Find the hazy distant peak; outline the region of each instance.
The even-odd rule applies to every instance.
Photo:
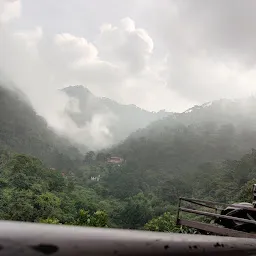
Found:
[[[225,98],[213,101],[207,102],[201,105],[196,105],[190,108],[183,112],[181,113],[183,114],[187,114],[192,112],[204,110],[209,109],[216,107],[221,108],[222,110],[226,109],[226,108],[231,110],[234,106],[238,107],[239,108],[244,107],[242,108],[247,108],[251,107],[252,104],[256,104],[256,98],[253,96],[250,97],[234,99],[227,99]]]
[[[93,94],[88,88],[82,85],[72,85],[74,86],[69,86],[62,89],[62,91],[66,93],[68,96],[77,98],[77,99],[85,101],[89,97],[96,99],[102,103],[105,104],[113,106],[125,107],[134,109],[142,111],[145,111],[145,113],[159,114],[163,115],[167,115],[170,113],[169,112],[165,110],[161,110],[157,112],[154,111],[152,112],[146,110],[141,108],[134,104],[123,104],[116,101],[112,99],[105,97],[98,97]]]
[[[90,91],[86,86],[82,85],[73,85],[66,87],[61,90],[66,91],[75,91],[84,92],[91,93]]]
[[[121,141],[131,134],[133,132],[139,129],[144,128],[151,123],[169,115],[169,113],[165,111],[155,112],[150,112],[132,104],[127,105],[118,103],[114,100],[104,97],[98,97],[94,95],[85,87],[81,85],[74,86],[70,86],[61,90],[65,92],[70,98],[71,103],[75,97],[76,100],[75,105],[80,111],[70,111],[70,107],[67,114],[68,114],[78,127],[85,130],[85,134],[92,136],[87,136],[85,140],[87,144],[92,148],[98,148],[104,146],[102,145],[108,146]],[[100,138],[100,145],[96,145],[96,143]]]
[[[183,112],[183,113],[187,113],[185,114],[189,113],[194,112],[192,111],[198,110],[209,107],[214,103],[212,102],[207,102],[201,105],[196,105],[190,108]]]
[[[65,90],[80,90],[83,91],[81,90],[89,91],[89,89],[83,85],[71,85],[62,89]]]
[[[100,100],[106,103],[115,104],[122,105],[124,104],[121,104],[109,98],[105,97],[100,97]]]
[[[89,96],[94,96],[87,87],[86,87],[82,85],[75,85],[73,86],[69,86],[62,89],[62,91],[69,95],[69,96],[79,98],[87,98]]]

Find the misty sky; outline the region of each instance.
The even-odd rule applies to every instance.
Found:
[[[83,84],[98,96],[105,96],[126,104],[132,103],[149,110],[166,109],[172,111],[183,111],[191,106],[216,99],[249,96],[255,93],[256,70],[255,66],[256,54],[256,14],[256,1],[252,0],[136,0],[127,1],[107,0],[0,0],[0,70],[7,74],[19,87],[26,91],[33,104],[40,114],[49,116],[61,111],[65,103],[64,96],[56,95],[56,89],[73,84]],[[50,97],[46,102],[45,97]]]

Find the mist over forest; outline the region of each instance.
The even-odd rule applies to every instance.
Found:
[[[115,0],[109,1],[109,5],[104,1],[74,1],[72,8],[68,1],[38,1],[38,7],[33,0],[0,0],[0,219],[58,224],[191,233],[191,229],[182,229],[175,225],[176,207],[180,196],[230,203],[245,201],[252,202],[251,187],[256,182],[256,144],[255,49],[254,13],[256,2],[252,1],[243,2],[226,0],[221,6],[213,1],[162,1],[163,6],[159,6],[156,1],[133,1],[120,3]],[[111,12],[113,5],[118,9],[118,15]],[[239,16],[244,17],[242,22],[233,19]],[[206,15],[199,12],[199,8],[204,8]],[[92,17],[95,10],[98,15]]]

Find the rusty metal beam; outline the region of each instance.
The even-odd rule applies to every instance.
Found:
[[[145,255],[159,256],[164,255],[187,255],[191,254],[196,255],[256,255],[256,239],[195,235],[163,233],[139,231],[110,229],[87,228],[71,226],[42,224],[13,222],[8,222],[0,221],[0,254],[6,256],[43,255],[66,256],[106,256],[121,255],[125,256],[138,255],[142,256]]]
[[[199,203],[205,203],[213,206],[214,209],[214,206],[219,205],[225,207],[234,207],[248,210],[249,211],[256,211],[256,208],[252,208],[239,205],[234,206],[234,205],[231,204],[221,203],[210,201],[202,200],[198,199],[188,198],[180,197],[180,200],[183,201],[184,201],[196,204]]]
[[[186,208],[180,207],[180,211],[186,212],[188,213],[192,213],[205,216],[221,218],[226,219],[228,219],[245,223],[248,223],[256,225],[256,221],[242,218],[235,217],[224,215],[213,213],[207,212],[196,210],[194,210]]]
[[[188,202],[201,206],[216,210],[216,209],[219,210],[220,210],[220,209],[214,206],[211,206],[212,204],[211,205],[207,205],[207,201],[203,202],[198,202],[197,199],[193,200],[194,199],[180,198],[181,201],[185,201]]]
[[[254,239],[256,238],[256,234],[243,232],[221,227],[211,224],[194,221],[184,219],[180,219],[176,222],[180,225],[186,226],[192,228],[193,228],[204,231],[220,235],[223,235],[233,237],[255,238]]]

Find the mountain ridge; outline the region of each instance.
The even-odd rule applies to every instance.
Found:
[[[56,133],[53,129],[49,127],[45,119],[37,114],[25,95],[17,89],[9,88],[0,84],[0,150],[10,150],[19,153],[28,154],[39,158],[49,166],[64,169],[72,168],[77,160],[79,162],[82,156],[79,152],[67,138],[62,137]]]
[[[62,89],[62,92],[66,93],[70,98],[70,100],[66,110],[67,113],[70,117],[79,127],[83,127],[89,124],[93,121],[93,116],[103,116],[103,122],[106,127],[105,128],[109,130],[109,135],[111,135],[111,145],[115,144],[121,141],[131,134],[130,133],[145,127],[152,122],[158,120],[167,116],[171,114],[171,113],[163,111],[155,112],[150,112],[146,110],[140,108],[133,104],[125,105],[126,104],[121,104],[111,99],[104,97],[98,97],[92,94],[89,89],[81,85],[71,86]]]
[[[253,96],[247,99],[235,100],[219,100],[197,106],[181,113],[177,113],[154,122],[144,128],[132,133],[126,140],[116,146],[112,147],[110,151],[116,154],[124,157],[128,161],[132,162],[140,169],[153,169],[156,171],[163,170],[167,176],[171,173],[188,173],[196,169],[201,164],[205,162],[214,162],[237,159],[250,150],[256,147],[256,100]]]

